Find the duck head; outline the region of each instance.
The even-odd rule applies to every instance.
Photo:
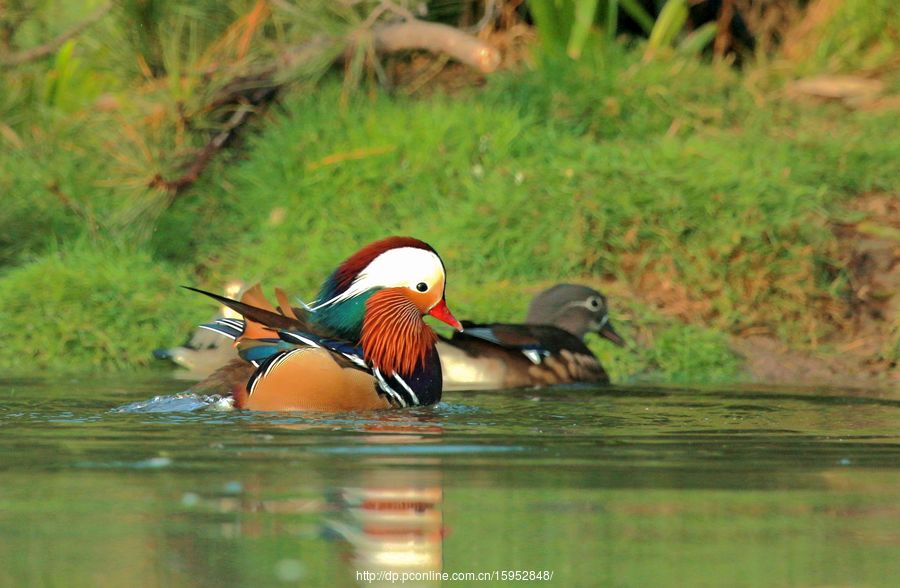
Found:
[[[598,291],[585,286],[573,284],[558,284],[538,294],[531,302],[526,320],[530,324],[539,324],[552,325],[567,331],[580,338],[591,332],[596,333],[619,346],[624,346],[624,340],[614,329],[609,319],[606,297]]]
[[[387,372],[409,373],[433,347],[435,335],[422,319],[427,314],[461,331],[462,326],[448,308],[444,297],[446,278],[443,262],[434,249],[425,242],[409,237],[389,237],[366,246],[345,260],[327,279],[320,290],[317,301],[312,305],[312,318],[342,338],[360,343],[367,358]]]

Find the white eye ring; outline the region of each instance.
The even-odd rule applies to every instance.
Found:
[[[598,297],[592,296],[587,299],[587,307],[591,310],[595,311],[600,309],[602,305],[601,301]]]

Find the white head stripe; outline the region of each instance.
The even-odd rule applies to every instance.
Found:
[[[444,277],[444,270],[441,260],[433,251],[411,247],[400,247],[383,252],[364,268],[345,291],[329,300],[317,304],[312,310],[316,310],[354,297],[374,288],[403,287],[414,288],[420,282],[426,282],[430,287]]]
[[[571,301],[562,306],[561,309],[564,309],[572,307],[581,307],[595,312],[599,308],[592,308],[588,300],[590,299],[584,299],[586,300]],[[598,298],[598,302],[600,302],[602,307],[602,302]]]

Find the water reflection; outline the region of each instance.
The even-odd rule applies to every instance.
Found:
[[[443,509],[443,476],[440,457],[418,454],[411,447],[440,445],[443,429],[424,418],[415,419],[416,424],[393,424],[389,418],[362,426],[368,433],[355,439],[353,445],[342,449],[359,448],[361,456],[331,455],[327,459],[353,462],[335,484],[322,483],[320,497],[309,497],[310,481],[328,479],[331,471],[306,470],[286,486],[283,477],[253,476],[224,484],[217,498],[186,492],[181,503],[195,512],[205,502],[227,518],[219,523],[218,534],[221,539],[238,540],[294,537],[298,556],[281,558],[275,565],[275,575],[284,580],[303,577],[308,571],[303,556],[310,543],[324,540],[345,571],[345,582],[362,586],[391,585],[389,571],[395,579],[405,573],[419,573],[442,570],[445,531]],[[304,431],[327,428],[323,425],[290,424],[276,427],[282,431]],[[183,540],[173,543],[181,559],[195,550],[186,546]],[[431,585],[427,582],[406,581],[408,586]],[[214,558],[193,558],[196,565]],[[316,520],[309,524],[290,524],[311,519]],[[379,449],[375,455],[368,454],[374,448]]]
[[[0,553],[15,554],[0,570],[0,586],[270,586],[278,584],[351,587],[386,584],[362,573],[441,571],[448,573],[517,569],[551,570],[556,574],[551,586],[802,585],[888,586],[900,573],[900,508],[900,400],[895,396],[767,390],[608,389],[448,395],[446,405],[383,415],[267,415],[223,410],[210,399],[163,395],[170,384],[81,389],[66,385],[15,384],[0,407]]]
[[[338,489],[333,501],[338,507],[335,514],[324,519],[324,528],[344,545],[344,559],[349,565],[348,569],[360,585],[372,585],[369,579],[379,577],[379,572],[390,571],[399,573],[412,572],[441,571],[443,567],[443,544],[444,532],[441,475],[438,471],[411,469],[372,470],[364,475],[359,486],[348,486]]]
[[[399,458],[388,454],[363,460],[357,479],[353,483],[335,489],[330,501],[335,507],[334,514],[326,518],[323,524],[324,530],[344,544],[344,558],[358,584],[368,586],[388,583],[379,581],[387,570],[396,573],[438,571],[443,569],[443,545],[444,533],[442,473],[439,468],[440,459],[424,457]],[[365,445],[406,446],[413,444],[436,444],[440,439],[441,427],[431,426],[424,432],[409,433],[409,427],[384,425],[380,434],[368,435],[364,440]]]

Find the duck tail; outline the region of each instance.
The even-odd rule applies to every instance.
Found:
[[[247,326],[243,327],[243,337],[256,338],[259,331],[258,326],[266,330],[262,337],[271,337],[273,331],[282,330],[308,330],[308,325],[307,321],[300,319],[290,307],[285,305],[291,311],[288,315],[278,311],[263,295],[260,285],[256,284],[247,290],[242,296],[240,301],[189,286],[182,286],[186,289],[206,295],[242,315]],[[221,319],[210,324],[217,324],[229,321],[237,325],[242,322],[235,319]],[[254,322],[257,326],[249,326]],[[230,333],[222,333],[230,336]]]

